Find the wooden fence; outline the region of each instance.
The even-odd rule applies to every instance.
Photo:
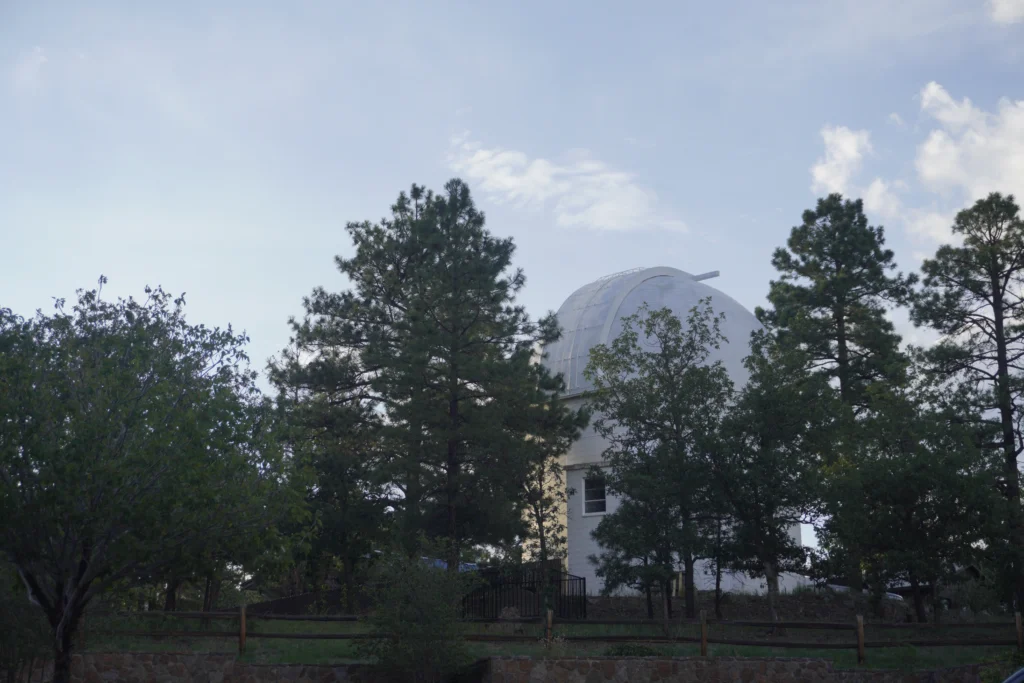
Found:
[[[901,623],[897,624],[877,623],[865,624],[861,615],[853,623],[833,622],[795,622],[741,621],[708,619],[702,610],[700,620],[563,620],[555,621],[553,611],[549,609],[545,619],[465,619],[470,623],[511,623],[536,624],[544,627],[544,640],[550,643],[555,636],[566,642],[680,644],[699,644],[701,656],[708,656],[708,645],[722,645],[796,649],[842,650],[856,648],[858,663],[864,663],[866,648],[932,647],[1013,646],[1024,652],[1024,631],[1020,612],[1016,613],[1014,622],[949,623],[941,624]],[[237,638],[239,653],[245,652],[247,638],[326,640],[361,640],[386,637],[375,633],[303,633],[247,631],[247,623],[255,621],[350,622],[364,621],[363,617],[340,615],[336,616],[247,614],[244,606],[237,612],[150,612],[122,613],[117,616],[136,618],[147,617],[237,622],[236,630],[160,631],[100,631],[103,635],[137,637]],[[787,630],[844,631],[852,635],[846,642],[760,640],[717,636],[717,631],[730,628],[769,628],[776,632]],[[917,638],[905,640],[867,640],[865,633],[868,628],[872,630],[907,630],[930,631],[985,630],[1015,634],[1015,638],[1003,637],[961,639],[945,638]],[[662,635],[613,634],[593,635],[557,635],[556,630],[561,626],[649,626],[663,628]],[[471,633],[464,636],[466,640],[482,642],[538,642],[537,636],[481,633]],[[700,636],[671,635],[671,626],[700,626]]]

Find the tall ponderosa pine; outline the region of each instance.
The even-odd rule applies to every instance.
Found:
[[[915,277],[896,274],[893,252],[884,248],[884,228],[869,225],[860,200],[845,200],[837,193],[817,201],[816,209],[804,211],[802,224],[793,228],[786,248],[777,248],[771,261],[782,277],[771,283],[768,298],[773,308],[757,311],[760,318],[778,331],[780,342],[807,355],[809,369],[837,381],[846,426],[842,430],[832,458],[828,512],[831,541],[840,543],[849,559],[845,574],[852,588],[859,590],[863,580],[860,553],[864,493],[855,476],[845,477],[843,473],[856,473],[857,452],[863,448],[855,417],[868,409],[868,389],[874,382],[901,382],[905,360],[899,350],[900,339],[885,315],[887,306],[907,303]]]
[[[712,351],[726,341],[720,331],[721,316],[715,316],[706,298],[690,311],[685,324],[668,308],[651,311],[644,305],[636,314],[623,318],[621,335],[608,346],[600,344],[591,350],[586,376],[596,386],[592,405],[598,417],[595,428],[610,444],[603,456],[608,468],[607,489],[659,513],[648,521],[651,526],[665,527],[663,533],[645,529],[645,535],[666,538],[684,567],[686,582],[686,614],[691,617],[695,614],[694,564],[709,545],[714,507],[706,501],[711,492],[709,469],[705,455],[717,435],[718,425],[731,395],[732,384],[721,362],[709,362]],[[614,525],[618,511],[603,518],[601,525]]]
[[[307,497],[318,524],[309,549],[312,566],[318,567],[336,557],[340,562],[347,611],[353,614],[357,594],[356,579],[371,551],[382,544],[386,534],[387,482],[381,464],[384,460],[381,421],[372,404],[353,395],[328,372],[322,372],[324,359],[312,348],[292,348],[285,351],[280,361],[270,363],[270,380],[279,388],[278,405],[287,426],[285,434],[293,459],[309,470],[311,479]]]
[[[999,429],[999,438],[988,446],[999,450],[1003,459],[1002,488],[1007,503],[1003,515],[1010,544],[1009,575],[1019,610],[1024,603],[1024,523],[1021,512],[1021,491],[1018,458],[1024,446],[1020,406],[1024,360],[1024,324],[1020,321],[1024,310],[1024,222],[1012,195],[992,194],[957,214],[952,231],[963,240],[962,246],[944,245],[922,265],[924,290],[913,310],[913,322],[931,326],[944,336],[929,354],[939,372],[960,378],[978,388],[975,406],[985,412],[984,417]]]
[[[844,200],[838,193],[818,200],[816,209],[804,211],[802,224],[793,228],[786,248],[777,248],[771,261],[782,277],[770,283],[768,299],[773,308],[758,311],[759,317],[777,329],[782,343],[798,347],[809,357],[811,368],[837,380],[842,401],[851,407],[860,408],[865,404],[867,387],[880,380],[899,379],[904,362],[899,352],[900,339],[885,316],[887,305],[902,305],[908,302],[915,276],[896,274],[893,251],[884,248],[884,228],[869,225],[860,200]]]
[[[819,476],[822,454],[827,452],[834,412],[829,406],[835,401],[834,392],[822,374],[807,374],[803,355],[785,351],[768,331],[754,333],[751,355],[744,361],[750,376],[723,422],[721,443],[708,452],[716,485],[727,504],[727,515],[736,568],[765,576],[771,620],[778,621],[779,572],[803,570],[807,552],[790,535],[790,528],[803,522],[811,522],[820,496]]]
[[[484,215],[475,208],[466,184],[452,179],[438,196],[418,186],[400,195],[389,218],[378,223],[352,223],[346,227],[356,247],[352,258],[336,257],[338,268],[351,281],[352,290],[335,294],[318,287],[305,302],[306,320],[294,326],[297,344],[329,350],[333,361],[324,368],[385,409],[391,480],[401,491],[399,524],[411,539],[419,528],[432,528],[435,513],[441,513],[439,534],[448,539],[448,570],[456,572],[465,540],[497,540],[491,532],[505,534],[522,519],[517,485],[525,472],[525,464],[505,454],[522,452],[505,444],[516,396],[537,386],[540,367],[529,363],[533,346],[553,340],[559,335],[553,314],[535,323],[514,300],[526,282],[522,270],[510,270],[514,247],[512,240],[495,238],[485,227]]]

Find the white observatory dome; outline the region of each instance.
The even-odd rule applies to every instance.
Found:
[[[542,362],[552,373],[562,373],[566,384],[565,402],[574,409],[587,403],[587,393],[594,388],[583,376],[591,349],[597,344],[609,344],[621,334],[623,318],[634,314],[646,303],[650,309],[668,308],[685,323],[690,310],[702,299],[709,298],[715,314],[724,313],[721,330],[728,342],[710,353],[709,361],[722,361],[737,390],[746,383],[748,374],[742,362],[749,353],[750,335],[761,327],[754,315],[732,298],[703,282],[718,273],[694,275],[669,267],[638,269],[608,276],[581,287],[566,300],[556,313],[563,337],[545,348]],[[590,424],[564,455],[565,483],[568,493],[565,509],[567,547],[566,568],[569,573],[586,578],[587,593],[598,593],[603,585],[590,558],[602,550],[592,536],[603,516],[615,512],[620,501],[611,491],[606,491],[603,479],[592,474],[592,467],[602,467],[608,443]],[[723,579],[727,590],[734,592],[760,592],[760,581],[742,573],[730,572]],[[705,590],[709,588],[703,560],[697,571],[698,588]],[[807,584],[806,578],[785,574],[783,583],[788,587]],[[800,526],[795,524],[790,532],[797,543],[801,543]]]
[[[728,342],[712,353],[710,360],[723,362],[730,377],[739,389],[745,382],[748,374],[742,362],[749,353],[750,334],[761,327],[754,315],[732,298],[700,281],[718,274],[693,275],[668,266],[630,270],[601,278],[576,290],[562,305],[556,313],[563,337],[545,348],[544,365],[553,373],[562,373],[566,384],[565,398],[578,396],[594,388],[583,376],[592,348],[599,344],[610,344],[622,332],[622,318],[632,315],[646,302],[651,310],[667,307],[685,323],[690,310],[702,299],[710,297],[714,314],[725,313],[721,329]]]

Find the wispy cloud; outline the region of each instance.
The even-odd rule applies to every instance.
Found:
[[[893,112],[889,114],[888,119],[889,122],[899,127],[904,127],[905,123],[902,117],[897,112]]]
[[[988,4],[990,17],[997,23],[1008,24],[1024,21],[1024,0],[989,0]]]
[[[843,126],[826,126],[820,131],[825,147],[825,156],[811,167],[812,183],[812,191],[816,192],[831,193],[835,192],[844,193],[848,191],[851,179],[860,168],[865,154],[871,151],[870,134],[864,130],[855,131]]]
[[[40,46],[36,46],[31,50],[22,54],[15,62],[11,72],[12,83],[15,90],[19,92],[33,92],[40,87],[43,74],[44,67],[48,60],[44,49]]]
[[[686,225],[662,207],[655,192],[637,182],[633,174],[616,169],[592,156],[587,150],[573,150],[562,163],[542,158],[532,158],[522,152],[494,147],[488,148],[464,134],[452,138],[448,161],[450,168],[463,175],[495,200],[523,206],[547,208],[553,212],[556,224],[563,227],[615,231],[646,229],[686,230]]]

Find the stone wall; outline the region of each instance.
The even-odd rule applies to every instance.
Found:
[[[908,672],[877,670],[833,670],[830,662],[814,659],[690,658],[612,658],[532,659],[528,657],[496,657],[475,667],[462,679],[490,683],[603,683],[607,682],[718,683],[978,683],[980,666],[976,665],[922,672]],[[280,681],[299,683],[387,683],[364,664],[328,666],[294,665],[258,665],[238,662],[232,654],[122,653],[89,653],[72,657],[72,683],[268,683]],[[32,681],[47,681],[50,677],[37,670]]]
[[[274,683],[281,681],[300,683],[387,683],[364,665],[355,664],[328,666],[298,665],[261,665],[238,662],[234,654],[142,653],[88,653],[72,657],[72,683]],[[50,681],[49,673],[36,670],[31,681]]]
[[[925,672],[908,672],[877,670],[833,670],[830,662],[813,659],[762,659],[721,657],[709,658],[609,658],[533,659],[526,657],[491,658],[488,683],[602,683],[606,682],[721,683],[973,683],[979,682],[979,666],[975,665]]]

